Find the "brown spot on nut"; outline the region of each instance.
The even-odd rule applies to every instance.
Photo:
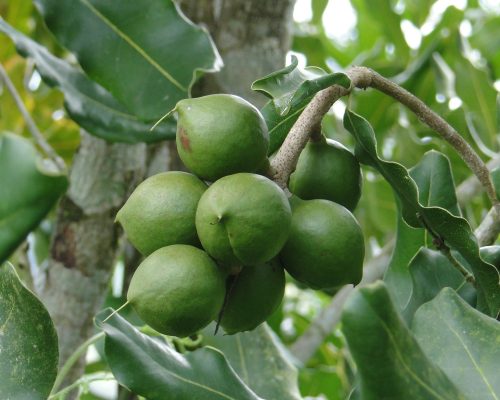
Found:
[[[187,151],[189,152],[191,151],[190,142],[189,138],[184,128],[180,126],[179,133],[182,147]]]

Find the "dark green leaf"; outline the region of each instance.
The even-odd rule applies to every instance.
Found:
[[[21,283],[12,265],[7,263],[0,267],[0,399],[18,399],[43,400],[47,399],[56,378],[58,361],[58,343],[56,331],[47,311],[41,302]]]
[[[221,335],[213,336],[213,326],[205,330],[204,342],[222,351],[235,371],[248,386],[257,394],[265,399],[296,400],[301,398],[298,388],[296,368],[287,359],[283,345],[265,323],[252,331],[223,336]]]
[[[488,399],[495,400],[500,398],[500,379],[498,379],[500,354],[499,340],[500,336],[500,322],[488,317],[474,309],[463,300],[451,288],[444,288],[435,299],[421,307],[415,315],[412,330],[427,356],[442,369],[461,391],[471,400]]]
[[[141,333],[123,318],[116,314],[107,321],[103,322],[110,314],[110,310],[106,309],[96,316],[97,325],[105,332],[105,350],[106,358],[115,377],[120,383],[135,393],[152,400],[162,400],[166,399],[185,400],[201,399],[206,400],[232,400],[256,400],[261,399],[247,387],[230,366],[222,353],[210,347],[202,348],[184,355],[178,353],[159,338],[153,338]]]
[[[412,281],[412,286],[411,297],[402,313],[408,323],[410,323],[416,310],[423,304],[433,299],[443,288],[448,287],[452,288],[462,297],[470,303],[475,304],[476,291],[471,284],[465,281],[464,277],[450,262],[446,257],[439,252],[424,248],[423,247],[411,261],[409,267],[409,271]]]
[[[424,230],[409,226],[402,218],[400,201],[398,201],[398,222],[395,248],[387,271],[384,278],[389,290],[393,296],[398,309],[402,310],[407,306],[412,290],[412,279],[409,269],[409,264],[421,246],[431,245],[428,235]],[[449,161],[445,155],[435,151],[429,151],[422,158],[419,163],[409,170],[409,175],[415,182],[418,188],[419,203],[425,206],[438,206],[446,209],[456,215],[460,215],[454,187],[454,182]]]
[[[148,121],[158,119],[173,108],[178,101],[189,96],[191,87],[200,71],[215,71],[220,65],[220,59],[208,33],[203,29],[191,23],[182,13],[173,1],[145,0],[139,2],[134,0],[124,0],[117,2],[109,2],[90,0],[36,0],[35,2],[44,18],[47,25],[61,43],[75,54],[84,71],[93,79],[104,87],[132,113],[142,120]]]
[[[61,194],[65,192],[67,185],[66,177],[42,170],[42,161],[31,143],[22,137],[10,134],[0,134],[0,262],[3,262],[41,221],[54,205]]]
[[[369,123],[363,118],[352,112],[347,110],[344,116],[344,125],[353,135],[357,141],[355,151],[359,160],[377,169],[391,185],[400,199],[402,208],[402,215],[406,223],[416,228],[426,226],[427,230],[431,229],[446,245],[460,253],[472,269],[475,277],[478,294],[478,308],[482,311],[496,317],[500,311],[500,294],[499,273],[492,265],[485,262],[479,257],[479,248],[475,237],[468,222],[464,219],[453,215],[447,210],[437,207],[424,207],[419,203],[417,186],[404,167],[397,163],[383,160],[379,158],[377,152],[375,135]]]
[[[342,316],[342,328],[348,343],[350,351],[356,363],[360,380],[360,386],[361,398],[365,400],[399,400],[403,399],[422,400],[438,399],[443,400],[457,400],[465,398],[441,370],[428,359],[414,337],[398,314],[383,283],[379,281],[366,287],[355,289],[345,304]]]
[[[266,121],[269,130],[270,140],[269,154],[275,152],[283,142],[290,129],[293,125],[303,110],[317,92],[330,86],[337,84],[346,88],[350,86],[350,81],[347,75],[340,73],[328,74],[319,68],[313,67],[306,68],[302,70],[298,68],[298,61],[294,56],[292,64],[267,76],[256,81],[252,85],[252,89],[260,92],[273,99],[265,105],[261,111]]]
[[[168,120],[158,125],[154,131],[149,132],[155,121],[145,122],[139,121],[137,117],[132,114],[109,93],[103,88],[89,79],[81,72],[64,61],[50,54],[45,48],[14,29],[0,18],[0,30],[8,35],[15,44],[19,53],[25,57],[32,57],[36,63],[37,69],[46,83],[59,89],[65,94],[65,106],[71,118],[91,134],[107,140],[132,143],[141,142],[152,142],[164,139],[175,139],[176,125],[174,121]]]

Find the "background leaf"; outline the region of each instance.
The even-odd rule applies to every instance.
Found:
[[[364,400],[373,399],[382,399],[391,400],[401,399],[424,400],[438,399],[443,400],[457,400],[465,398],[443,372],[429,360],[397,312],[383,283],[380,281],[365,287],[355,289],[346,302],[342,316],[342,329],[358,369],[361,396]]]
[[[0,196],[0,262],[3,262],[41,221],[54,205],[58,199],[65,191],[67,187],[67,180],[65,176],[49,174],[41,170],[40,166],[41,160],[32,144],[24,138],[10,134],[0,134],[0,141]]]
[[[263,324],[250,332],[244,332],[233,335],[213,335],[213,326],[205,328],[204,343],[215,347],[222,351],[235,371],[248,386],[257,394],[266,399],[296,400],[301,399],[298,387],[296,368],[291,364],[284,352],[284,348],[267,325]]]
[[[174,398],[178,400],[206,399],[247,400],[256,400],[261,399],[247,387],[230,366],[222,353],[210,347],[203,348],[187,354],[180,354],[159,338],[153,338],[141,333],[123,318],[116,314],[111,317],[107,322],[103,322],[111,313],[110,309],[106,309],[96,316],[96,323],[105,333],[105,352],[107,361],[116,379],[123,385],[135,393],[152,400],[163,400],[167,398]]]
[[[104,87],[133,114],[145,121],[158,119],[172,109],[178,101],[189,96],[191,87],[200,71],[215,71],[220,65],[220,59],[208,33],[188,20],[173,1],[146,0],[139,2],[132,0],[113,2],[90,0],[36,0],[35,2],[44,18],[47,25],[61,44],[74,53],[83,69],[90,77]]]
[[[487,263],[480,258],[478,244],[467,220],[453,215],[445,209],[436,207],[424,207],[419,203],[417,186],[404,167],[397,163],[383,160],[378,157],[376,145],[375,135],[369,123],[363,118],[346,109],[344,117],[344,125],[353,135],[357,141],[355,151],[356,155],[360,161],[377,169],[391,185],[399,197],[402,207],[402,216],[408,224],[414,227],[421,227],[423,222],[450,247],[460,253],[472,269],[475,277],[478,294],[478,308],[496,317],[500,312],[500,294],[499,273],[492,265]]]
[[[31,57],[35,61],[37,69],[46,83],[60,89],[65,95],[65,106],[71,118],[91,134],[110,141],[134,143],[139,142],[153,142],[165,139],[175,139],[176,124],[172,119],[166,120],[160,124],[151,133],[150,129],[155,121],[147,123],[141,121],[121,104],[108,92],[77,69],[73,67],[67,62],[52,55],[45,48],[16,30],[0,18],[0,30],[9,36],[16,46],[19,53],[25,57]]]
[[[490,399],[494,400],[500,398],[500,381],[498,377],[500,354],[500,347],[498,343],[500,336],[500,323],[488,317],[474,309],[456,294],[453,289],[444,288],[434,300],[424,305],[416,312],[412,327],[414,333],[427,356],[441,368],[455,384],[469,399],[480,400]]]
[[[7,263],[0,267],[0,399],[17,399],[46,400],[51,390],[57,375],[58,355],[58,339],[54,326],[47,311],[41,302],[21,283],[12,265]]]

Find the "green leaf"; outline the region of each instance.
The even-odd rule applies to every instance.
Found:
[[[470,131],[474,140],[479,148],[487,148],[492,152],[498,151],[497,134],[497,109],[496,100],[497,92],[494,88],[487,71],[477,68],[466,58],[462,56],[456,56],[456,60],[454,66],[456,73],[456,88],[457,94],[463,102],[463,108],[467,117]]]
[[[94,135],[110,141],[134,143],[139,142],[153,142],[165,139],[175,139],[176,123],[172,120],[166,120],[157,126],[153,132],[149,131],[156,120],[144,123],[131,113],[108,92],[81,72],[66,62],[50,54],[47,49],[13,28],[0,18],[0,30],[9,36],[22,56],[34,58],[37,69],[45,82],[51,86],[59,88],[65,94],[65,106],[70,117],[87,131]]]
[[[349,78],[343,73],[328,74],[318,67],[307,67],[302,70],[298,68],[298,58],[293,57],[292,64],[267,76],[256,81],[252,85],[252,89],[260,92],[273,99],[263,107],[261,111],[266,121],[269,130],[270,140],[269,154],[275,152],[283,142],[290,129],[315,94],[319,91],[335,84],[348,88],[350,84]]]
[[[417,184],[419,203],[425,206],[438,206],[446,209],[456,215],[460,215],[454,185],[454,181],[449,160],[445,155],[435,151],[425,153],[420,162],[408,171],[410,176]],[[384,278],[389,290],[394,297],[398,309],[403,310],[407,305],[412,292],[412,279],[409,269],[409,264],[421,246],[430,245],[428,235],[424,230],[409,226],[402,218],[401,203],[398,199],[398,219],[396,245]]]
[[[360,288],[355,289],[346,302],[342,316],[342,329],[345,335],[351,353],[356,363],[360,380],[360,387],[361,397],[365,400],[398,400],[402,399],[423,400],[457,400],[465,398],[441,370],[428,359],[414,337],[398,314],[383,283],[379,281],[373,284]]]
[[[105,88],[132,113],[145,121],[158,119],[173,108],[178,101],[189,96],[191,87],[201,71],[216,71],[221,63],[216,49],[208,33],[188,20],[173,1],[147,0],[140,1],[128,0],[113,2],[90,0],[36,0],[35,2],[44,18],[47,25],[61,44],[74,53],[83,69],[89,76]]]
[[[248,386],[257,394],[266,399],[296,400],[301,399],[298,387],[296,368],[287,359],[283,345],[267,325],[263,324],[252,331],[224,336],[220,335],[214,336],[212,327],[205,329],[204,343],[213,346],[222,351],[235,371]]]
[[[415,315],[412,327],[413,332],[427,356],[442,369],[461,391],[470,399],[479,400],[487,399],[496,400],[500,397],[500,379],[498,379],[500,354],[500,322],[488,317],[474,309],[462,299],[451,288],[444,288],[435,299],[421,307]]]
[[[474,305],[476,298],[476,292],[473,286],[465,280],[464,276],[454,267],[446,257],[439,252],[424,248],[422,248],[412,260],[409,266],[409,271],[412,281],[412,288],[410,300],[403,311],[403,315],[409,324],[412,320],[414,314],[421,305],[433,299],[443,288],[448,287],[452,288],[462,297],[470,303]]]
[[[500,16],[493,13],[487,16],[488,17],[486,21],[480,23],[477,29],[474,29],[472,35],[469,39],[472,47],[480,50],[483,57],[485,57],[491,65],[494,73],[493,75],[498,78],[500,75],[500,53],[498,50],[500,47]]]
[[[6,263],[0,267],[0,399],[16,399],[47,400],[57,375],[58,355],[58,341],[56,331],[47,311],[41,302],[20,281],[12,264]]]
[[[67,177],[41,170],[42,162],[32,144],[22,137],[10,134],[0,134],[0,262],[5,261],[8,257],[34,228],[39,224],[58,199],[65,191],[67,187]]]
[[[453,215],[447,210],[437,207],[424,207],[419,203],[417,186],[404,167],[397,163],[380,159],[377,153],[375,135],[370,125],[365,119],[347,109],[344,118],[344,126],[356,139],[355,153],[360,161],[376,168],[392,186],[401,202],[403,218],[408,225],[418,228],[424,224],[443,240],[446,245],[455,250],[466,260],[474,274],[478,293],[478,309],[495,317],[500,314],[500,279],[498,271],[491,265],[482,260],[479,255],[479,248],[475,237],[468,222],[464,219]]]
[[[222,353],[210,347],[202,348],[188,354],[180,354],[159,338],[153,338],[141,333],[123,318],[116,314],[104,322],[111,312],[109,308],[96,315],[96,323],[105,333],[105,352],[107,361],[114,375],[118,382],[132,391],[151,400],[162,400],[173,397],[177,400],[190,400],[194,399],[215,400],[256,400],[261,399],[247,387],[230,366]]]
[[[390,0],[380,0],[376,2],[369,0],[363,0],[367,13],[372,19],[374,23],[378,24],[381,32],[386,38],[386,40],[394,45],[396,54],[399,58],[405,61],[408,59],[409,52],[409,48],[403,35],[400,24],[401,22],[401,16],[395,12]]]

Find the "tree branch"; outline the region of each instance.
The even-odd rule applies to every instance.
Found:
[[[500,233],[500,225],[499,216],[495,208],[492,207],[474,233],[477,238],[480,247],[485,246],[491,245],[495,242],[497,238]]]
[[[339,322],[344,304],[350,294],[355,288],[351,285],[345,285],[337,292],[328,305],[324,307],[311,323],[307,329],[293,344],[290,348],[291,353],[299,360],[305,364],[314,354],[318,348]],[[389,262],[390,254],[394,246],[394,241],[385,246],[380,254],[372,259],[365,265],[362,280],[358,286],[362,286],[373,282],[382,277],[386,269]]]
[[[474,174],[461,183],[456,190],[457,197],[459,204],[463,207],[469,202],[476,196],[482,192],[482,187],[481,183]],[[500,156],[497,156],[486,163],[486,167],[490,171],[500,166]]]
[[[317,93],[306,107],[292,127],[285,140],[271,163],[271,177],[281,188],[286,188],[289,176],[294,170],[301,151],[305,146],[311,134],[321,123],[323,117],[334,103],[341,97],[350,93],[354,87],[358,87],[363,88],[369,86],[370,78],[369,69],[362,67],[353,67],[348,70],[347,74],[351,80],[351,87],[347,89],[337,85],[332,86]]]
[[[445,120],[432,110],[424,103],[420,99],[393,82],[383,77],[379,74],[369,69],[371,76],[370,86],[392,97],[414,112],[419,119],[435,131],[453,147],[476,176],[484,188],[493,206],[500,214],[500,204],[490,177],[488,169],[484,163],[473,149],[454,128],[449,125]]]
[[[13,83],[10,79],[2,64],[0,62],[0,78],[3,80],[17,107],[21,113],[28,129],[34,138],[36,142],[46,155],[48,157],[52,160],[61,173],[66,171],[66,166],[64,161],[47,142],[31,117]]]
[[[271,164],[271,175],[275,182],[283,188],[287,185],[288,178],[295,168],[299,155],[316,126],[320,123],[323,117],[332,105],[341,97],[348,94],[355,88],[361,88],[372,87],[388,95],[407,107],[423,122],[435,131],[454,148],[476,176],[485,190],[492,204],[500,215],[500,203],[496,196],[495,190],[490,178],[488,168],[472,148],[446,121],[433,111],[418,98],[395,83],[383,77],[369,68],[361,67],[352,67],[346,73],[351,80],[351,87],[347,89],[334,85],[317,93],[296,121]]]

